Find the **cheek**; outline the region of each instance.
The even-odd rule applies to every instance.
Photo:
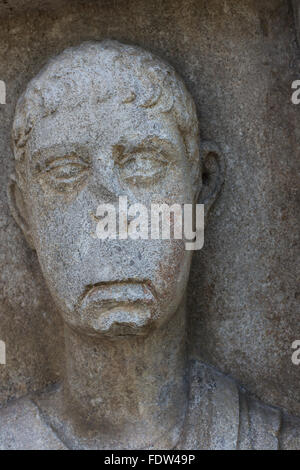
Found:
[[[35,199],[32,203],[31,218],[31,226],[32,234],[40,265],[47,284],[54,296],[69,299],[77,296],[77,292],[81,292],[78,284],[80,279],[79,275],[82,269],[81,257],[81,253],[78,249],[80,245],[79,235],[87,238],[85,233],[82,235],[82,216],[79,228],[79,220],[70,213],[60,208],[46,211],[43,207],[39,200]]]
[[[180,240],[173,240],[173,241],[167,243],[169,244],[168,248],[162,251],[162,257],[159,263],[155,281],[160,298],[160,302],[167,305],[178,305],[184,294],[189,275],[191,258],[191,251],[186,251],[184,241]]]
[[[63,257],[70,258],[70,250],[74,252],[74,243],[76,247],[79,239],[88,235],[92,229],[92,220],[90,216],[89,204],[84,200],[78,196],[71,201],[58,194],[47,194],[42,191],[39,185],[35,185],[37,190],[33,189],[29,199],[31,207],[31,225],[34,239],[42,251],[44,247],[48,252],[51,248]]]

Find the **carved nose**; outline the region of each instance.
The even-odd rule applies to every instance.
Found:
[[[95,181],[92,185],[91,190],[94,195],[97,199],[99,203],[102,202],[114,204],[118,202],[119,194],[118,187],[114,192],[113,187],[109,188],[108,185],[106,185],[97,181]]]

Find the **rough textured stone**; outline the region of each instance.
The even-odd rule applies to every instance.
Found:
[[[37,407],[31,400],[27,399],[21,399],[15,403],[11,404],[1,411],[0,450],[51,450],[49,449],[62,450],[66,448],[42,418]]]
[[[279,449],[281,412],[259,403],[240,391],[235,383],[201,365],[190,368],[186,352],[186,290],[193,251],[187,250],[184,240],[150,237],[148,214],[152,214],[153,204],[205,204],[207,215],[223,184],[223,158],[216,145],[200,140],[196,109],[191,96],[174,69],[149,52],[114,41],[90,42],[68,49],[50,61],[28,85],[18,102],[13,123],[12,138],[16,169],[8,184],[9,207],[29,246],[36,252],[46,282],[64,323],[65,354],[62,386],[53,394],[46,393],[35,400],[46,422],[66,446],[73,449],[171,449],[176,446],[200,449]],[[129,204],[139,204],[132,216],[146,212],[146,233],[143,237],[130,235],[131,223],[126,215],[124,235],[120,235],[120,220],[109,237],[99,237],[99,218],[112,208],[121,218],[120,197],[126,195],[126,214]],[[27,420],[31,421],[30,403],[25,403],[24,411],[16,410],[17,427],[9,421],[4,428],[4,445],[25,448],[29,446]],[[36,448],[55,447],[49,436],[42,433],[43,423],[39,415],[36,427],[41,436]],[[107,204],[99,213],[98,204]]]
[[[9,148],[10,132],[16,100],[28,82],[48,59],[68,46],[92,39],[113,38],[140,45],[167,59],[183,77],[197,104],[202,137],[218,142],[226,157],[227,175],[223,192],[212,214],[206,234],[205,249],[194,257],[189,290],[189,311],[192,323],[190,339],[192,355],[204,359],[235,378],[267,403],[284,407],[299,416],[298,368],[291,363],[291,343],[298,337],[299,275],[298,250],[299,222],[299,140],[298,121],[299,109],[290,102],[291,82],[299,77],[299,51],[296,44],[292,10],[286,0],[248,1],[202,1],[140,1],[98,2],[86,3],[74,2],[48,10],[27,10],[28,2],[8,2],[1,11],[0,76],[8,85],[7,105],[0,107],[2,137],[1,142],[1,289],[0,338],[7,341],[8,365],[0,368],[1,379],[0,398],[1,402],[56,380],[62,347],[58,333],[61,329],[59,320],[55,318],[50,298],[44,286],[35,256],[27,248],[9,213],[5,191],[8,176],[14,165]],[[21,3],[27,8],[18,10]]]
[[[292,3],[294,11],[295,25],[297,33],[299,46],[300,44],[300,5],[299,0],[292,0]]]
[[[65,363],[60,407],[48,405],[49,419],[61,409],[61,414],[57,418],[68,442],[77,441],[76,447],[109,449],[160,448],[173,448],[179,439],[187,405],[187,371],[185,294],[193,251],[186,249],[185,240],[152,236],[152,205],[164,205],[205,204],[207,214],[223,183],[222,157],[215,145],[201,142],[195,105],[183,82],[173,68],[154,55],[140,48],[106,40],[101,42],[86,42],[77,47],[70,48],[50,61],[28,85],[17,103],[13,124],[12,135],[15,169],[8,184],[9,206],[29,245],[36,252],[44,278],[64,323]],[[120,235],[120,221],[112,236],[103,238],[98,235],[99,217],[103,217],[108,206],[99,214],[99,204],[109,205],[121,217],[120,196],[126,197],[125,210],[130,216],[130,206],[136,203],[140,214],[144,208],[147,217],[145,237],[130,235],[131,225],[126,214],[125,237]]]
[[[193,450],[197,449],[204,450],[298,450],[300,443],[300,420],[284,414],[278,409],[266,406],[250,397],[231,379],[202,363],[195,361],[190,368],[190,391],[187,415],[180,440],[176,445],[176,449]],[[53,390],[34,396],[30,399],[21,399],[15,404],[9,406],[0,412],[1,427],[0,440],[0,449],[19,449],[50,450],[99,448],[99,444],[89,445],[74,440],[74,432],[71,422],[60,420],[62,402],[60,396],[62,390],[55,388]]]

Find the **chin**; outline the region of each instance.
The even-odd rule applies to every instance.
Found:
[[[135,308],[130,306],[126,308],[118,307],[105,311],[97,312],[97,309],[88,309],[83,316],[81,311],[80,320],[70,321],[70,317],[66,322],[69,327],[79,333],[83,333],[89,336],[96,337],[106,337],[115,338],[127,336],[147,336],[154,327],[153,315],[151,309],[147,308]]]

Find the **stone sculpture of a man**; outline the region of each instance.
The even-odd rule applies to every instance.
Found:
[[[29,84],[17,106],[13,128],[13,146],[17,170],[9,186],[9,199],[12,212],[31,247],[36,251],[45,281],[63,319],[65,332],[65,365],[62,385],[2,411],[2,432],[0,442],[1,447],[114,449],[231,448],[278,448],[283,417],[279,410],[267,407],[248,397],[235,383],[204,364],[189,362],[186,349],[186,322],[185,297],[192,252],[186,250],[183,240],[142,240],[96,239],[95,232],[97,206],[103,202],[116,205],[120,196],[127,196],[129,203],[140,203],[148,207],[151,203],[182,204],[204,203],[208,210],[222,184],[222,159],[214,147],[200,142],[195,104],[182,81],[171,67],[155,56],[139,48],[112,41],[85,44],[67,50],[51,61]],[[26,429],[33,420],[40,443],[32,442]],[[285,443],[289,423],[280,438]],[[10,419],[13,413],[18,414],[17,424]]]

